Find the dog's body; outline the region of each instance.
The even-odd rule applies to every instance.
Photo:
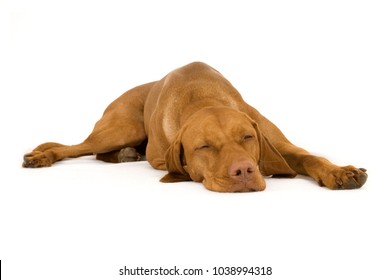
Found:
[[[302,149],[291,144],[277,127],[244,101],[236,89],[218,72],[204,63],[196,62],[173,71],[159,81],[146,84],[128,91],[110,104],[88,138],[81,144],[70,146],[54,143],[44,143],[25,156],[23,167],[45,167],[65,158],[96,154],[97,158],[108,162],[118,162],[138,160],[146,145],[146,158],[154,168],[169,171],[160,181],[169,182],[192,180],[203,183],[207,189],[223,192],[254,191],[265,189],[265,182],[262,175],[293,177],[298,174],[311,176],[321,185],[333,189],[348,189],[359,188],[365,183],[367,176],[364,169],[359,169],[352,166],[339,167],[320,157],[315,156]]]

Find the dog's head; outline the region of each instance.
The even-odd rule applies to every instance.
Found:
[[[245,113],[226,107],[209,107],[198,111],[187,120],[166,152],[165,159],[168,172],[160,181],[165,182],[191,181],[202,182],[207,189],[220,192],[234,192],[261,191],[265,189],[265,182],[263,176],[278,175],[295,176],[295,172],[291,169],[280,154],[260,131],[257,124]]]

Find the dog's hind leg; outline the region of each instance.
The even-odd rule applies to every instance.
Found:
[[[146,141],[142,142],[141,145],[134,147],[125,147],[119,150],[115,150],[110,152],[104,153],[99,153],[96,155],[96,159],[104,161],[104,162],[117,163],[127,162],[140,161],[145,159],[145,151],[147,143],[147,139]]]

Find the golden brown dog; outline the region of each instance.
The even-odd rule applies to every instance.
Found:
[[[165,182],[174,182],[191,180],[203,183],[207,189],[220,192],[260,191],[265,189],[265,182],[263,176],[274,176],[293,177],[299,174],[310,176],[323,186],[333,189],[350,189],[359,188],[365,183],[367,176],[365,169],[351,166],[338,167],[326,159],[312,155],[303,149],[291,144],[277,127],[244,101],[236,89],[217,71],[204,63],[196,62],[173,71],[159,81],[142,85],[128,91],[110,104],[88,138],[81,144],[70,146],[50,142],[42,144],[24,156],[23,167],[49,167],[55,162],[63,159],[95,154],[98,159],[109,162],[121,162],[139,160],[143,153],[154,168],[169,171],[160,181]]]

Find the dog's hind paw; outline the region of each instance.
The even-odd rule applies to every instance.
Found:
[[[139,161],[141,160],[141,156],[137,151],[135,148],[130,147],[126,147],[126,148],[121,149],[118,155],[118,162],[128,162]]]

